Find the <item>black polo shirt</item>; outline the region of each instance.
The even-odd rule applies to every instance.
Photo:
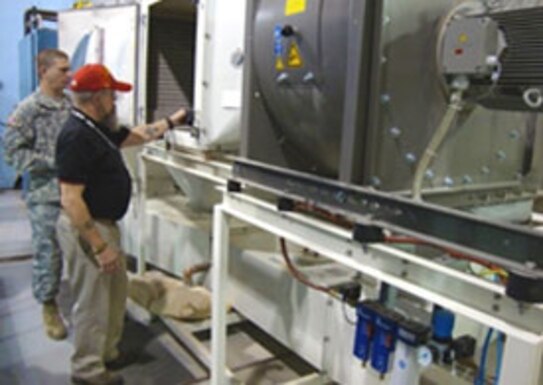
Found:
[[[59,180],[65,183],[80,184],[85,186],[83,197],[93,218],[102,219],[118,220],[123,217],[127,210],[131,194],[131,181],[129,173],[124,163],[119,147],[129,134],[129,129],[123,128],[117,132],[113,132],[108,128],[99,124],[78,110],[74,108],[57,139],[56,154],[56,161]]]

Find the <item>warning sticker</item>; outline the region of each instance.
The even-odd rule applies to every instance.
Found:
[[[306,8],[306,0],[286,0],[285,7],[285,16],[289,16],[305,12]]]
[[[290,46],[288,52],[288,56],[287,65],[292,68],[299,68],[303,66],[303,61],[298,47],[296,43],[292,42]]]
[[[276,58],[275,67],[277,71],[281,71],[285,69],[285,66],[282,58],[280,56]]]

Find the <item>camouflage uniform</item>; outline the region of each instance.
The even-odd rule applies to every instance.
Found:
[[[29,187],[25,198],[32,227],[33,246],[35,250],[33,265],[33,278],[32,287],[35,298],[41,303],[56,298],[61,277],[62,260],[60,250],[56,236],[56,224],[60,209],[60,196],[54,161],[56,141],[58,134],[69,115],[71,104],[66,96],[61,100],[56,100],[44,94],[39,89],[22,101],[10,117],[8,127],[5,132],[4,139],[5,161],[16,169],[18,173],[29,172]]]

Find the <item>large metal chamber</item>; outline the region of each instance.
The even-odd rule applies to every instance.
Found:
[[[398,0],[368,1],[355,0],[325,1],[290,1],[255,0],[250,3],[246,37],[249,60],[245,76],[242,155],[250,160],[309,173],[358,185],[369,185],[385,191],[404,192],[411,190],[419,161],[446,113],[450,97],[445,85],[439,57],[446,25],[454,11],[468,2],[444,0],[427,1],[417,0],[407,2]],[[422,186],[425,198],[452,206],[477,206],[525,199],[536,186],[538,173],[534,166],[539,158],[536,133],[541,125],[535,112],[492,110],[467,100],[430,165],[425,170]],[[486,13],[501,12],[506,8],[501,2],[471,1],[469,5]],[[507,2],[507,9],[527,7],[524,1]]]

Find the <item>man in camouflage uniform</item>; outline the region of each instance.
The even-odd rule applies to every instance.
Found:
[[[71,103],[64,91],[70,79],[70,65],[68,56],[64,52],[54,49],[47,49],[38,54],[37,63],[40,80],[39,88],[20,103],[10,117],[8,127],[5,132],[4,141],[6,162],[14,167],[20,175],[26,171],[29,176],[29,187],[25,197],[32,229],[32,237],[35,253],[33,261],[32,287],[34,296],[43,306],[42,312],[45,329],[48,336],[54,339],[64,339],[67,333],[56,302],[61,277],[62,259],[56,235],[56,224],[60,211],[60,195],[54,160],[57,136],[69,114]]]

